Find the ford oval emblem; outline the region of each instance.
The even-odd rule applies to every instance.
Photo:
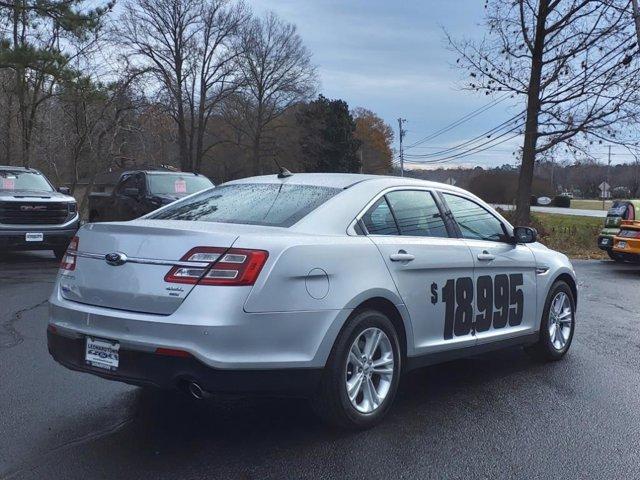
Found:
[[[119,266],[124,264],[127,262],[127,258],[125,254],[121,253],[110,253],[105,255],[105,260],[109,265],[114,266]]]

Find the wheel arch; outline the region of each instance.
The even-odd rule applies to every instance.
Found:
[[[556,277],[551,284],[551,286],[557,282],[562,281],[568,284],[572,292],[574,300],[574,307],[577,311],[578,297],[577,285],[573,276],[566,272],[563,272]]]
[[[409,314],[402,300],[395,292],[382,288],[375,288],[362,292],[354,297],[341,309],[332,326],[326,334],[316,355],[316,359],[325,366],[330,354],[344,330],[349,320],[355,314],[367,308],[378,310],[388,316],[398,334],[403,360],[413,355],[413,334]]]
[[[394,326],[398,335],[404,365],[409,350],[409,341],[411,333],[410,326],[407,328],[407,322],[397,305],[387,298],[380,296],[375,296],[362,301],[354,309],[352,315],[366,309],[373,309],[385,314],[390,320]]]

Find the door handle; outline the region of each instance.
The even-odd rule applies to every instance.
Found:
[[[414,255],[410,254],[403,250],[401,250],[397,252],[399,253],[389,255],[390,260],[394,262],[407,262],[411,261],[415,259]]]
[[[483,252],[477,255],[477,259],[481,261],[491,261],[495,259],[495,255],[492,254],[487,251],[483,251]]]

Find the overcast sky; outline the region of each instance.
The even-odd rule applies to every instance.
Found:
[[[410,145],[489,102],[489,97],[460,90],[461,72],[453,67],[457,56],[447,48],[443,28],[457,38],[467,37],[478,38],[483,34],[483,1],[476,0],[254,0],[250,3],[257,14],[271,9],[286,20],[295,23],[319,70],[322,94],[330,98],[343,98],[351,108],[365,107],[379,114],[395,130],[397,143],[398,117],[406,118],[406,145]],[[518,112],[507,100],[480,115],[419,147],[410,149],[407,153],[422,154],[436,151],[472,138],[497,125]],[[515,162],[512,153],[522,142],[517,138],[493,149],[449,162],[446,166],[494,166]],[[613,162],[626,159],[618,155]]]

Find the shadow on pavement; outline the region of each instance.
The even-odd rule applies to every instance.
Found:
[[[148,389],[139,389],[131,407],[133,418],[123,428],[67,453],[59,452],[67,458],[77,456],[73,469],[89,465],[104,474],[118,475],[124,473],[118,469],[129,465],[128,475],[137,470],[161,476],[173,474],[187,477],[197,472],[208,472],[215,477],[245,478],[238,472],[246,473],[250,465],[262,465],[286,461],[298,466],[311,464],[322,455],[337,456],[336,445],[355,452],[365,445],[374,446],[381,442],[388,445],[409,441],[413,438],[427,438],[432,435],[459,435],[468,428],[466,417],[469,410],[483,410],[489,408],[494,388],[489,385],[494,381],[525,371],[546,368],[533,361],[520,349],[512,349],[413,371],[404,377],[394,407],[380,426],[365,432],[352,432],[336,430],[322,423],[313,413],[305,400],[286,398],[219,398],[197,401],[180,392],[165,392]],[[290,466],[279,464],[275,471],[287,472]],[[341,456],[333,460],[341,463]]]
[[[22,264],[31,264],[35,263],[51,265],[55,265],[59,263],[55,258],[51,250],[42,250],[40,251],[16,251],[0,252],[0,264],[7,264],[11,265]]]

